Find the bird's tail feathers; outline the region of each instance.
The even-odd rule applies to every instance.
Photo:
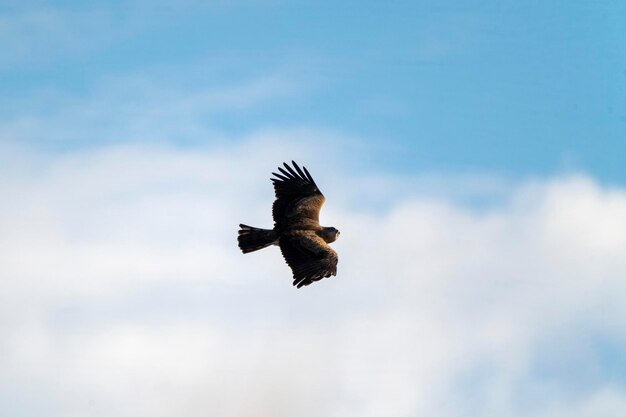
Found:
[[[266,247],[272,245],[276,241],[278,236],[274,230],[272,230],[257,228],[242,224],[239,224],[240,229],[238,232],[238,243],[239,247],[243,253],[249,253]]]

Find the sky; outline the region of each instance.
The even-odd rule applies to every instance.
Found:
[[[311,2],[270,0],[150,2],[138,1],[0,1],[0,316],[0,408],[10,416],[210,416],[589,417],[626,415],[626,282],[626,170],[622,162],[626,144],[626,3],[616,1],[569,1]],[[243,256],[235,245],[238,223],[270,228],[273,194],[269,177],[280,163],[294,159],[307,167],[326,196],[321,221],[342,231],[334,247],[340,255],[338,275],[297,291],[291,284],[291,274],[276,247]]]

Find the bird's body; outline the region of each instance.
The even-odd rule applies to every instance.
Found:
[[[326,277],[336,275],[338,259],[337,253],[327,244],[335,241],[340,233],[335,227],[324,227],[319,224],[319,214],[325,198],[304,166],[301,168],[292,160],[293,168],[286,164],[278,169],[282,174],[272,173],[277,178],[272,178],[276,196],[272,209],[274,229],[262,229],[240,224],[238,243],[243,253],[255,251],[274,244],[279,246],[286,261],[293,271],[294,285],[299,288]]]

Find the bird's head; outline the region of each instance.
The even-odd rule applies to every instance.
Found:
[[[325,227],[323,233],[323,237],[326,242],[329,243],[333,242],[337,240],[340,234],[339,230],[333,227]]]

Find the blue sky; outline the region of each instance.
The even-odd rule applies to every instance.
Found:
[[[150,77],[155,84],[185,92],[240,85],[270,78],[285,88],[261,105],[230,111],[199,112],[192,123],[232,136],[262,128],[312,126],[346,133],[377,149],[367,153],[369,167],[406,172],[430,170],[463,172],[484,171],[516,176],[542,175],[567,170],[584,170],[609,183],[624,183],[626,175],[621,163],[626,129],[626,6],[620,2],[480,2],[470,1],[370,3],[366,2],[293,2],[271,1],[155,3],[137,2],[20,2],[3,6],[3,33],[0,83],[2,120],[35,117],[55,112],[69,101],[78,102],[126,77]],[[80,136],[75,139],[30,139],[55,148],[92,146],[94,141]],[[181,145],[211,142],[211,136],[197,137],[182,132],[165,135],[161,140]],[[167,109],[166,97],[154,97],[154,104]],[[122,136],[101,141],[126,141]],[[93,123],[107,124],[106,118]]]
[[[13,416],[185,416],[250,417],[381,417],[611,417],[626,414],[626,282],[626,170],[623,164],[626,141],[626,3],[615,1],[463,1],[415,2],[163,1],[136,0],[123,2],[0,2],[0,266],[0,409]],[[290,273],[276,247],[243,256],[235,245],[237,223],[270,227],[273,195],[268,178],[279,162],[293,159],[307,166],[327,198],[321,222],[339,227],[342,238],[333,244],[340,257],[338,276],[297,291],[291,286]]]

